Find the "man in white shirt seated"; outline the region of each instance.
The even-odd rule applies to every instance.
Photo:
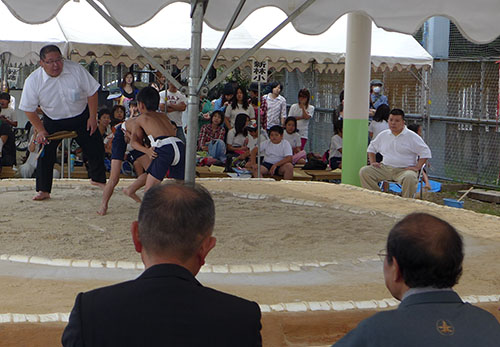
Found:
[[[389,129],[382,131],[370,144],[367,150],[370,165],[361,168],[360,173],[360,179],[362,187],[374,190],[379,190],[378,182],[386,180],[398,182],[402,187],[402,197],[412,198],[416,191],[418,180],[418,172],[431,156],[431,151],[420,136],[406,128],[404,118],[404,112],[400,109],[394,109],[390,112],[389,119]],[[376,162],[376,152],[383,154],[383,159],[382,163]]]

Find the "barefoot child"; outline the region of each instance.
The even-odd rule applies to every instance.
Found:
[[[126,154],[127,144],[130,143],[130,133],[127,133],[127,126],[130,128],[134,128],[135,117],[119,124],[115,128],[115,133],[112,142],[111,167],[109,179],[103,191],[103,196],[100,209],[97,213],[100,215],[106,215],[109,201],[113,193],[115,187],[118,183],[122,165],[124,159]],[[146,180],[146,176],[143,177],[128,188],[124,189],[124,193],[136,201],[141,202],[140,198],[135,193],[140,187],[144,186]],[[134,167],[140,164],[143,168],[147,168],[151,162],[149,158],[139,151],[134,151],[137,152]]]
[[[260,147],[262,153],[264,153],[264,160],[261,165],[261,174],[263,175],[268,173],[272,175],[278,174],[283,176],[284,179],[291,180],[293,177],[292,152],[292,148],[289,142],[283,139],[283,128],[278,125],[270,127],[269,134],[270,139],[263,142]],[[258,150],[256,146],[251,152],[251,159],[250,159],[253,177],[258,177],[258,169],[256,161],[256,157]]]
[[[126,129],[132,132],[131,145],[135,149],[145,153],[152,161],[146,172],[137,179],[140,180],[142,176],[147,175],[145,189],[147,191],[151,187],[161,182],[168,172],[170,178],[184,180],[185,152],[185,147],[183,142],[175,136],[177,129],[172,124],[169,118],[163,113],[155,112],[158,108],[160,99],[158,91],[152,87],[145,87],[137,94],[138,107],[141,115],[135,119],[134,130]],[[152,144],[150,148],[145,147],[143,143],[143,139],[146,135]]]

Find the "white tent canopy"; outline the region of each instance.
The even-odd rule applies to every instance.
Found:
[[[497,17],[500,12],[500,0],[478,0],[474,1],[450,0],[425,0],[421,1],[409,0],[399,0],[395,2],[386,0],[317,0],[298,17],[293,23],[295,28],[300,32],[308,34],[316,34],[324,32],[344,14],[354,12],[367,14],[378,26],[388,30],[411,34],[417,30],[425,20],[433,16],[440,15],[446,16],[452,20],[466,37],[475,42],[490,42],[500,34],[500,22]],[[137,26],[148,21],[165,6],[175,2],[191,2],[187,0],[150,0],[146,1],[128,0],[99,0],[108,10],[111,15],[123,26]],[[54,18],[59,11],[68,0],[2,0],[19,19],[29,23],[42,23]],[[204,20],[215,29],[223,30],[239,1],[235,0],[210,0]],[[304,1],[296,0],[253,0],[246,3],[235,25],[239,25],[250,13],[259,8],[266,6],[276,6],[289,15]]]
[[[0,42],[1,52],[12,52],[11,62],[37,62],[39,49],[47,43],[57,44],[66,54],[71,53],[71,59],[90,61],[95,58],[99,64],[110,62],[115,65],[122,62],[128,65],[135,63],[143,65],[148,63],[146,59],[85,1],[66,3],[55,18],[46,23],[33,26],[20,21],[12,15],[4,5],[0,5],[3,21],[10,30],[2,35]],[[345,58],[347,19],[344,15],[324,33],[316,36],[300,34],[289,24],[251,57],[259,61],[268,60],[272,67],[305,70],[314,62],[314,68],[319,71],[343,70]],[[126,30],[140,45],[161,62],[168,61],[180,67],[189,65],[190,41],[190,5],[183,3],[174,3],[161,10],[147,23]],[[372,65],[377,68],[401,69],[413,66],[417,68],[432,66],[432,58],[418,43],[412,36],[383,30],[373,25],[372,36]],[[214,66],[226,65],[233,61],[238,60],[244,52],[255,44],[278,24],[286,18],[286,14],[278,8],[268,7],[259,9],[253,13],[237,28],[230,33]],[[204,25],[203,33],[202,65],[207,65],[223,33]]]

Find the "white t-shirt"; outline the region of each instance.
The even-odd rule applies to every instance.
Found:
[[[387,129],[389,129],[388,122],[384,120],[380,121],[382,122],[373,121],[372,120],[370,124],[368,130],[373,133],[372,138],[373,139],[375,139],[379,133]]]
[[[302,139],[303,138],[308,139],[308,128],[310,119],[298,119],[297,122],[297,128]],[[289,116],[297,118],[297,117],[301,117],[303,116],[303,112],[301,108],[300,108],[298,104],[293,104],[290,108],[288,115]],[[312,119],[314,112],[314,106],[310,105],[309,105],[307,109],[307,113],[311,116]]]
[[[342,157],[342,153],[338,150],[341,149],[342,149],[342,137],[341,137],[337,134],[336,134],[332,136],[331,141],[329,155],[329,159],[331,159],[333,157]]]
[[[30,74],[26,80],[19,105],[19,109],[30,112],[35,112],[39,104],[44,113],[50,118],[56,120],[70,118],[81,114],[87,106],[88,101],[87,98],[95,94],[101,85],[79,64],[71,61],[64,61],[63,70],[59,76],[55,77],[50,76],[40,67]]]
[[[251,150],[257,146],[258,141],[258,137],[253,138],[250,134],[248,137],[249,138],[248,145],[249,150]],[[260,136],[260,141],[261,145],[264,141],[268,140],[267,136],[264,134],[267,134],[263,131]]]
[[[160,104],[165,104],[165,103],[177,105],[183,103],[187,106],[187,97],[178,90],[174,93],[167,89],[165,98],[165,90],[160,92]],[[173,111],[167,113],[168,117],[176,123],[177,127],[183,127],[182,117],[183,111]]]
[[[301,147],[301,136],[297,132],[290,134],[289,135],[285,129],[283,136],[284,140],[287,140],[290,144],[292,148]]]
[[[430,158],[432,157],[430,149],[419,135],[409,130],[405,126],[402,132],[396,136],[392,132],[390,129],[382,131],[369,145],[367,151],[370,153],[381,153],[383,156],[382,164],[390,166],[400,168],[415,166],[417,161],[417,157],[424,158]]]
[[[230,129],[227,135],[227,144],[232,146],[235,147],[243,147],[244,145],[245,139],[247,139],[250,141],[251,136],[250,135],[244,136],[243,134],[239,133],[239,134],[235,136],[236,131],[233,127],[232,129]],[[249,147],[248,144],[247,147]]]
[[[234,110],[231,103],[226,107],[225,116],[227,118],[229,118],[229,120],[231,127],[234,127],[235,119],[238,114],[242,113],[247,114],[250,118],[251,119],[255,119],[255,113],[253,107],[249,105],[247,109],[244,109],[241,104],[237,104],[235,109],[234,107]]]
[[[289,142],[284,140],[277,144],[272,143],[271,140],[265,140],[261,145],[261,153],[264,153],[264,161],[273,164],[277,163],[283,159],[287,156],[293,156],[292,148]]]
[[[15,110],[9,105],[9,107],[1,109],[0,115],[4,116],[11,121],[17,121],[17,118]]]

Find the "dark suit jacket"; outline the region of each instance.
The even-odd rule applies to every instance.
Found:
[[[188,346],[261,346],[260,308],[256,303],[202,286],[186,268],[171,264],[160,264],[147,269],[141,276],[134,280],[78,294],[75,304],[62,337],[62,342],[64,346]]]
[[[500,347],[500,325],[496,318],[486,311],[463,302],[454,291],[435,291],[411,295],[404,299],[396,310],[380,312],[365,320],[335,344],[336,347],[347,346],[381,346],[388,347],[392,346],[419,347],[447,346],[460,347]]]

